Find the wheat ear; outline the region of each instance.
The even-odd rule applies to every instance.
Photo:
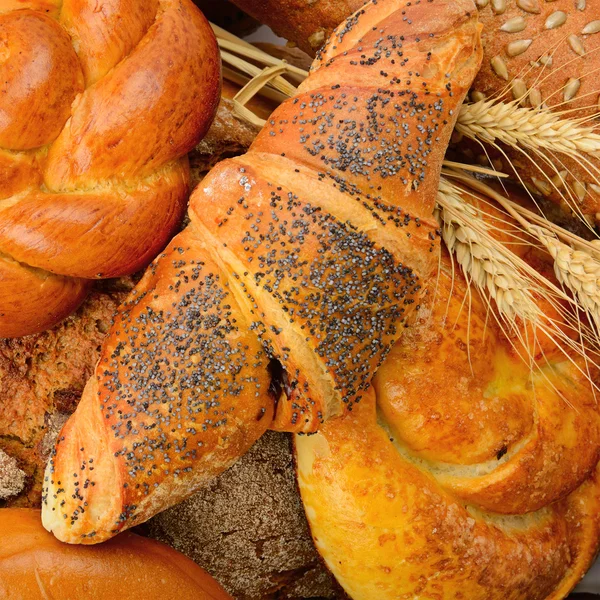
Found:
[[[596,334],[600,333],[600,269],[599,252],[596,244],[584,240],[554,224],[535,216],[503,196],[483,182],[475,179],[466,173],[458,173],[459,180],[496,201],[503,209],[519,223],[523,230],[535,238],[547,250],[554,262],[554,272],[557,280],[571,292],[596,328]],[[560,237],[566,239],[569,243],[562,241]],[[536,222],[531,223],[532,216]],[[454,176],[453,172],[446,175]]]
[[[442,237],[449,251],[453,254],[467,277],[482,291],[494,299],[499,310],[511,323],[518,317],[537,325],[545,318],[533,295],[532,282],[515,265],[515,256],[492,237],[488,226],[478,215],[477,211],[462,199],[460,192],[455,186],[442,178],[438,190],[436,215],[441,225]]]
[[[544,245],[554,260],[554,268],[555,274],[560,283],[566,286],[575,296],[596,327],[596,331],[600,332],[600,263],[594,257],[583,251],[575,249],[561,242],[553,235],[543,228],[538,226],[532,226],[530,228]]]
[[[540,178],[532,178],[531,183],[521,179],[515,165],[517,177],[530,194],[542,193],[545,197],[555,191],[575,214],[590,227],[594,224],[591,216],[582,214],[579,204],[584,199],[588,185],[600,194],[600,170],[594,159],[600,159],[600,134],[596,127],[588,125],[589,117],[578,119],[567,118],[570,111],[554,112],[545,107],[527,108],[519,106],[519,101],[503,102],[483,99],[477,102],[463,105],[459,115],[454,137],[466,137],[486,146],[494,147],[511,163],[511,159],[503,149],[502,145],[513,149],[529,161],[540,172]],[[569,172],[560,156],[574,160],[588,176],[587,186],[575,177],[572,185],[567,185],[566,178]],[[548,175],[541,166],[548,166],[555,175]]]
[[[509,146],[527,148],[538,152],[544,150],[565,154],[573,158],[579,158],[583,153],[600,159],[600,136],[593,127],[583,126],[577,119],[567,119],[547,109],[527,108],[519,106],[517,101],[507,103],[490,100],[482,100],[476,103],[462,104],[456,127],[457,131],[470,138],[492,144],[499,141]]]

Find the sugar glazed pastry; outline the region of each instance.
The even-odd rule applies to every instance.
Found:
[[[62,431],[47,467],[43,505],[43,524],[64,542],[89,544],[98,543],[180,501],[239,457],[267,429],[314,432],[323,421],[351,410],[369,390],[371,379],[401,332],[404,321],[419,304],[424,283],[436,272],[439,248],[438,226],[432,214],[442,160],[458,109],[478,69],[481,59],[480,28],[472,0],[436,0],[418,3],[401,0],[377,0],[355,14],[330,39],[297,96],[277,109],[247,154],[218,164],[195,191],[190,206],[190,223],[154,263],[120,309],[77,410]]]
[[[170,239],[183,217],[189,190],[189,172],[186,154],[208,130],[219,100],[220,66],[217,46],[209,24],[190,0],[107,0],[100,11],[93,0],[30,1],[5,3],[0,21],[0,337],[14,337],[45,330],[73,311],[87,293],[89,279],[121,276],[145,267]]]

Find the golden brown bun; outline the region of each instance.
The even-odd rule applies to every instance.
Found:
[[[444,152],[459,107],[477,71],[481,56],[479,29],[472,0],[440,0],[417,4],[403,0],[380,0],[369,5],[336,33],[295,97],[277,109],[246,155],[219,163],[195,191],[190,204],[190,226],[173,240],[122,306],[79,407],[62,432],[47,468],[43,513],[45,526],[65,542],[95,544],[189,496],[200,484],[229,466],[270,426],[283,430],[314,431],[323,420],[342,413],[358,402],[401,329],[402,322],[417,306],[423,286],[437,267],[437,222],[431,217]],[[279,363],[287,373],[277,406],[278,388],[270,385]],[[390,53],[381,49],[379,29],[390,35]],[[410,68],[392,58],[392,50],[411,60]],[[380,59],[359,64],[360,53]],[[386,123],[401,123],[402,135]]]
[[[220,66],[216,41],[206,20],[190,0],[108,0],[99,11],[93,0],[67,0],[48,12],[49,2],[9,3],[0,16],[0,42],[4,50],[0,73],[3,88],[0,97],[0,281],[0,338],[39,332],[60,320],[80,303],[87,288],[80,279],[115,277],[131,273],[147,265],[172,236],[184,215],[189,183],[187,153],[208,130],[219,100]]]
[[[64,600],[175,600],[227,600],[231,598],[212,577],[185,556],[160,543],[128,532],[101,546],[90,548],[68,546],[59,542],[41,526],[39,511],[27,509],[0,509],[0,596],[5,600],[45,600],[49,598],[60,598]]]
[[[12,338],[44,331],[74,312],[85,298],[90,288],[90,282],[83,279],[58,275],[20,263],[5,255],[0,254],[0,290],[2,290],[2,299],[0,303],[0,338]]]
[[[557,0],[550,2],[535,0],[519,3],[512,0],[489,2],[480,1],[480,18],[484,25],[483,38],[485,56],[481,70],[473,85],[473,91],[510,101],[515,98],[512,90],[528,90],[529,94],[521,104],[525,106],[537,106],[539,102],[557,111],[567,111],[564,116],[573,119],[598,115],[599,98],[598,73],[600,66],[600,35],[596,33],[583,34],[587,25],[597,25],[600,18],[600,3],[593,0]],[[576,161],[563,155],[552,157],[549,165],[532,155],[529,161],[522,153],[510,152],[510,156],[517,166],[517,172],[529,185],[533,191],[561,204],[570,213],[573,206],[577,207],[594,222],[596,213],[600,213],[600,188],[597,183],[600,160],[588,154],[591,165],[583,166]],[[562,184],[558,178],[558,191],[545,177],[555,178],[558,172],[565,171]],[[575,81],[571,100],[565,97],[565,87],[570,80]],[[504,159],[502,169],[509,173],[508,162]],[[589,127],[599,123],[597,118],[586,123]],[[536,187],[532,178],[545,183]],[[516,89],[513,83],[516,79],[520,82]],[[567,197],[568,203],[563,199],[560,192]],[[520,53],[518,43],[525,49]]]
[[[296,437],[298,482],[316,546],[341,585],[354,600],[428,597],[500,600],[558,600],[566,596],[591,565],[600,545],[600,414],[588,375],[598,382],[598,369],[546,338],[530,345],[531,363],[515,335],[508,339],[486,301],[473,289],[444,252],[439,278],[431,280],[426,308],[398,342],[374,378],[374,394],[347,417],[327,424],[313,437]],[[523,258],[543,271],[548,268],[530,245]],[[494,225],[508,231],[507,221],[494,220]],[[514,238],[507,232],[503,241],[514,244]]]

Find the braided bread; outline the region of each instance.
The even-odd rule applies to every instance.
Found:
[[[295,437],[299,487],[316,545],[331,571],[354,600],[428,597],[503,600],[559,599],[566,596],[588,569],[600,546],[600,414],[588,377],[598,380],[597,367],[544,336],[535,337],[524,329],[508,338],[500,326],[501,316],[490,314],[490,306],[455,269],[447,252],[443,254],[439,278],[432,281],[427,307],[394,348],[374,378],[373,393],[351,415],[324,425],[316,436]],[[505,234],[500,238],[545,274],[552,268],[531,245],[520,245],[505,214],[497,212],[491,223]]]
[[[219,100],[219,62],[217,44],[207,22],[190,0],[109,0],[99,9],[93,0],[37,1],[4,3],[0,16],[0,71],[2,86],[0,101],[0,337],[14,337],[44,330],[71,312],[85,296],[88,286],[84,279],[121,276],[143,268],[163,248],[179,224],[185,210],[189,180],[186,154],[208,129]]]
[[[400,333],[402,324],[419,303],[423,284],[433,275],[438,262],[437,222],[431,217],[442,160],[458,109],[480,64],[479,24],[472,0],[434,0],[418,3],[405,0],[375,0],[342,25],[331,38],[296,97],[279,106],[246,155],[219,163],[194,193],[190,204],[190,225],[173,240],[120,309],[77,410],[62,431],[47,468],[43,504],[43,522],[59,539],[76,543],[97,543],[190,495],[206,479],[225,469],[269,427],[293,431],[314,431],[322,421],[353,408],[370,385],[371,378]]]

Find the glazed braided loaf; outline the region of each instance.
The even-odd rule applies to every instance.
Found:
[[[202,482],[228,467],[269,427],[291,431],[315,431],[322,421],[351,409],[369,387],[373,375],[400,334],[403,322],[419,303],[423,285],[437,268],[439,245],[432,213],[443,156],[458,109],[477,71],[481,57],[477,17],[472,0],[431,0],[419,3],[403,0],[376,0],[343,24],[334,34],[296,96],[278,108],[246,155],[219,163],[194,192],[190,206],[191,223],[157,259],[120,310],[76,413],[64,427],[46,472],[43,515],[45,526],[64,541],[94,544],[144,520],[191,494]]]
[[[95,0],[35,1],[5,3],[0,12],[0,233],[0,337],[14,337],[40,331],[52,325],[76,308],[88,288],[85,279],[120,276],[144,268],[167,243],[183,216],[188,195],[189,175],[186,154],[208,129],[219,100],[219,62],[215,39],[206,20],[190,0],[111,0],[103,3],[100,11]]]

